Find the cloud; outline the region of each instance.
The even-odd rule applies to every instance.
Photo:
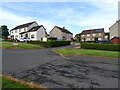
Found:
[[[2,12],[1,17],[2,17],[0,21],[0,26],[3,25],[7,25],[9,29],[11,29],[18,25],[20,25],[28,22],[35,21],[39,24],[42,25],[44,25],[46,29],[48,32],[53,28],[55,24],[48,20],[44,20],[39,18],[38,20],[38,18],[30,17],[23,17],[12,13],[8,11],[2,10],[0,10],[1,14]]]

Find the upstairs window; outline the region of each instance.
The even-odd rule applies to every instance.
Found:
[[[92,34],[94,36],[97,34]]]
[[[15,30],[15,33],[17,33],[17,30]]]
[[[87,34],[87,36],[90,36],[90,34]]]

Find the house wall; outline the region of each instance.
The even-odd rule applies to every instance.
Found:
[[[114,37],[120,37],[120,19],[119,21],[114,24],[114,25],[109,28],[110,34],[110,39],[112,39]]]
[[[10,33],[11,36],[14,36],[14,39],[16,39],[20,40],[19,29],[15,30],[12,30]],[[13,33],[12,34],[12,32],[13,32]]]
[[[63,31],[62,36],[63,37],[64,37],[68,40],[66,41],[71,41],[71,40],[73,37],[73,35],[68,33],[64,33]]]
[[[29,36],[30,40],[37,40],[37,31],[33,31],[35,32],[29,32],[28,34],[28,38]],[[34,35],[34,38],[30,37],[33,35]]]
[[[116,38],[114,38],[109,41],[113,44],[120,44],[120,39]]]
[[[38,29],[37,32],[37,40],[38,40],[42,41],[44,37],[45,39],[46,36],[45,29],[42,27]]]
[[[58,28],[54,27],[50,33],[50,37],[56,37],[58,39],[62,39],[62,33]]]
[[[105,34],[104,32],[99,32],[101,33],[97,33],[85,34],[81,34],[81,41],[85,41],[83,40],[88,41],[96,41],[94,40],[96,36],[98,39],[99,40],[105,40],[105,36],[104,38]],[[83,35],[84,35],[84,36],[83,37]]]

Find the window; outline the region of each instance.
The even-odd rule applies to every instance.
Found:
[[[84,35],[81,36],[84,37]]]
[[[19,38],[18,37],[18,35],[15,35],[15,39]]]
[[[102,40],[102,38],[98,38],[98,40]]]
[[[90,38],[87,38],[86,41],[90,41]]]
[[[15,33],[17,33],[17,30],[15,30]]]
[[[102,33],[99,33],[99,37],[101,34]]]
[[[34,38],[34,34],[30,36],[32,37],[30,38]]]
[[[19,29],[19,32],[21,32],[21,29]]]
[[[84,41],[84,39],[81,40]]]
[[[90,34],[87,34],[87,36],[90,36]]]
[[[26,26],[24,29],[24,32],[26,32]]]
[[[105,36],[106,40],[108,37],[109,36]]]
[[[92,42],[93,41],[96,39],[92,38]]]
[[[13,33],[13,30],[10,32]]]
[[[97,34],[92,34],[94,36]]]

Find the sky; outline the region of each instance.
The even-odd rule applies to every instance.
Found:
[[[11,29],[18,25],[30,22],[35,21],[40,25],[44,25],[44,26],[49,34],[50,30],[55,26],[57,26],[64,27],[69,30],[74,34],[81,33],[83,29],[84,30],[92,29],[97,28],[104,28],[105,30],[105,32],[109,32],[109,27],[115,23],[118,19],[118,1],[120,0],[109,0],[111,1],[106,0],[106,1],[104,0],[104,2],[87,2],[80,1],[82,2],[2,2],[1,5],[2,6],[0,9],[0,25],[7,25],[9,29]]]

